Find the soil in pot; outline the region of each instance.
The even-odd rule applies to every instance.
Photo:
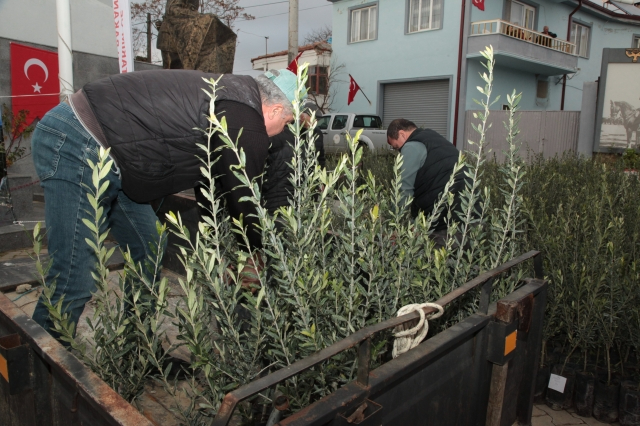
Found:
[[[633,381],[623,381],[620,386],[619,401],[619,421],[621,426],[640,426],[640,384]]]
[[[573,404],[573,397],[576,372],[576,365],[568,364],[563,368],[563,364],[554,364],[551,370],[551,379],[554,379],[553,375],[559,376],[566,379],[563,386],[561,386],[556,389],[549,387],[547,387],[545,401],[548,406],[554,410],[565,410],[571,408]]]
[[[619,392],[620,384],[613,382],[607,386],[607,379],[601,379],[596,381],[595,386],[595,393],[593,411],[593,417],[602,422],[607,423],[612,423],[618,421],[618,408]]]
[[[549,382],[551,368],[548,365],[539,367],[537,374],[536,379],[534,394],[534,403],[544,403],[545,399],[546,390]]]
[[[577,414],[583,417],[590,417],[592,416],[594,400],[595,380],[595,375],[588,372],[578,372],[576,375],[574,395],[574,401]]]

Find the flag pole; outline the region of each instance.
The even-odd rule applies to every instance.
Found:
[[[69,0],[56,0],[56,14],[58,38],[58,57],[60,96],[61,101],[74,92],[73,75],[73,59],[71,35],[71,19],[70,4]]]
[[[359,90],[361,91],[369,103],[370,107],[372,105],[371,101],[369,99],[361,88]]]

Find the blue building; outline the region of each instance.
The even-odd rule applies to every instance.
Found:
[[[596,81],[599,77],[603,47],[640,47],[640,9],[631,4],[611,2],[603,4],[585,0],[484,0],[484,11],[474,7],[471,0],[330,0],[333,4],[333,62],[343,65],[371,100],[371,106],[360,93],[351,105],[347,106],[348,76],[339,78],[346,83],[335,92],[334,109],[341,112],[377,113],[382,116],[385,126],[394,118],[402,117],[412,119],[417,125],[431,127],[456,142],[461,142],[466,110],[479,109],[472,99],[481,97],[475,87],[485,85],[478,74],[484,70],[479,52],[489,45],[493,46],[496,60],[494,96],[500,95],[500,101],[491,108],[504,109],[507,95],[514,89],[523,93],[521,108],[525,110],[581,110],[583,83]]]

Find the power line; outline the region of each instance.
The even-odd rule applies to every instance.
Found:
[[[266,3],[257,5],[243,7],[243,9],[259,7],[276,4],[285,3],[289,3],[289,0],[285,0],[281,1],[278,1],[270,3]]]
[[[275,14],[256,17],[253,19],[237,19],[236,22],[239,21],[250,21],[263,18],[277,16],[282,15],[286,15],[290,12],[286,11],[288,12],[279,13]],[[301,9],[299,9],[299,11],[303,11],[320,8],[329,6],[333,6],[331,4],[327,4],[327,5],[318,6],[309,8]]]
[[[266,38],[264,37],[269,38],[266,36],[259,35],[252,33],[242,30],[239,29],[238,32],[244,32],[242,33],[253,35],[259,37],[264,38]]]

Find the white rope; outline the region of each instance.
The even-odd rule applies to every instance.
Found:
[[[392,355],[394,359],[401,354],[419,345],[428,333],[429,326],[428,319],[434,319],[442,316],[444,310],[442,306],[434,303],[425,303],[421,304],[410,304],[400,308],[397,314],[398,317],[408,314],[414,311],[418,311],[420,318],[417,325],[409,329],[409,324],[404,324],[396,328],[399,331],[394,334],[395,338]],[[431,314],[428,318],[422,308],[429,307],[436,308],[439,312]]]

